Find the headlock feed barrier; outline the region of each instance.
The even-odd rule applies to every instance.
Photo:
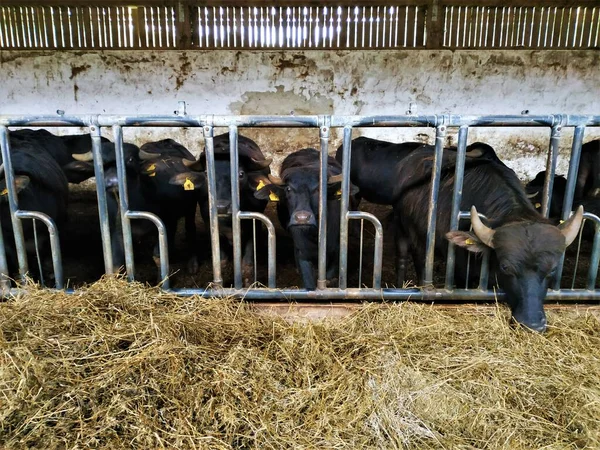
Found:
[[[544,127],[549,129],[549,144],[541,214],[548,217],[562,129],[570,128],[574,130],[566,191],[562,211],[562,220],[566,220],[571,213],[585,128],[600,126],[600,115],[515,115],[489,116],[443,115],[357,116],[316,115],[298,116],[219,116],[211,115],[191,116],[182,111],[173,115],[158,116],[148,115],[134,116],[116,115],[0,116],[0,140],[6,188],[2,195],[2,201],[8,201],[20,276],[23,280],[29,272],[23,224],[25,220],[40,221],[49,231],[56,289],[65,289],[57,226],[50,217],[40,212],[19,209],[11,156],[10,133],[20,127],[86,127],[91,137],[105,272],[110,275],[114,272],[101,140],[102,128],[112,128],[117,163],[119,204],[125,255],[125,269],[129,280],[135,280],[135,271],[131,220],[150,220],[156,227],[158,234],[162,288],[182,295],[233,296],[254,300],[292,299],[297,300],[376,300],[461,301],[502,299],[503,293],[496,290],[488,290],[488,259],[483,259],[479,287],[470,289],[454,286],[453,272],[456,261],[453,244],[449,243],[444,287],[433,287],[435,233],[444,144],[448,129],[459,129],[451,215],[451,230],[458,230],[459,220],[470,220],[469,211],[460,211],[460,204],[469,129],[475,127]],[[435,127],[435,154],[432,166],[423,288],[382,287],[383,226],[375,215],[366,212],[349,210],[351,147],[353,129],[368,127]],[[168,247],[165,225],[157,215],[146,211],[136,211],[129,208],[123,140],[123,127],[201,127],[205,139],[206,169],[210,219],[209,223],[212,258],[212,283],[208,288],[170,289]],[[320,157],[317,290],[293,289],[276,285],[276,249],[275,226],[265,214],[240,210],[238,170],[239,166],[238,139],[240,128],[318,128],[320,139]],[[231,172],[231,207],[233,238],[233,287],[223,287],[216,192],[215,158],[213,138],[215,127],[225,127],[229,129]],[[338,287],[326,287],[327,191],[327,158],[329,150],[330,129],[343,128],[343,161],[342,168],[340,242]],[[244,288],[242,275],[241,220],[260,221],[267,229],[268,275],[267,287]],[[348,287],[348,248],[350,220],[368,221],[373,225],[375,232],[373,272],[369,287]],[[576,288],[561,288],[564,254],[557,270],[556,281],[547,294],[547,300],[598,301],[600,296],[596,283],[600,254],[600,218],[586,211],[584,218],[594,224],[594,237],[589,262],[586,286]],[[5,247],[6,234],[0,232],[0,273],[4,295],[17,290],[11,285]]]

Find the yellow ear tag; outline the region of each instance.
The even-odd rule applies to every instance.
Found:
[[[184,190],[188,191],[190,190],[194,190],[195,187],[192,181],[188,178],[187,177],[183,185],[184,189]]]
[[[3,196],[7,195],[8,194],[8,190],[6,187],[4,190],[3,189],[1,193],[0,191],[0,195]]]
[[[471,245],[475,244],[475,241],[473,239],[469,238],[465,240],[465,244],[467,245]]]
[[[152,172],[147,176],[151,177],[155,177],[156,176],[156,172]]]
[[[265,185],[263,181],[264,180],[260,180],[256,188],[257,191],[263,188],[264,186],[265,188]]]
[[[561,224],[565,222],[564,220],[560,220],[559,224],[560,223]]]
[[[335,194],[336,197],[340,198],[342,195],[342,191],[340,188]]]
[[[276,202],[279,201],[279,197],[274,193],[272,191],[269,195],[269,199],[272,201]]]
[[[146,170],[147,174],[148,173],[154,172],[156,168],[156,163],[155,165],[154,163],[150,165]]]
[[[536,209],[539,209],[542,205],[540,203],[536,203],[535,206]]]

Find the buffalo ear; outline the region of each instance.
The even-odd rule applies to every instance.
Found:
[[[202,188],[205,184],[206,178],[204,173],[192,172],[184,172],[177,174],[170,178],[169,184],[183,186],[184,190],[192,190]]]
[[[23,190],[28,186],[30,182],[30,178],[28,176],[24,175],[16,175],[14,179],[15,184],[17,193],[21,192]]]
[[[328,188],[328,196],[333,196],[338,199],[341,198],[341,182],[335,182],[333,183],[328,183],[327,190]],[[359,193],[359,189],[357,186],[352,183],[350,183],[350,196],[353,196]]]
[[[272,183],[263,185],[261,186],[262,181],[258,185],[254,195],[256,199],[263,200],[279,201],[280,197],[284,194],[284,187],[276,185]]]
[[[451,231],[446,233],[446,237],[450,242],[467,250],[475,253],[479,253],[485,251],[489,248],[472,233],[463,231]]]

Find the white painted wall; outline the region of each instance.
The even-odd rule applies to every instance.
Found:
[[[328,51],[228,51],[58,51],[0,51],[0,114],[54,114],[58,108],[70,114],[104,113],[125,114],[172,114],[179,101],[185,101],[189,114],[291,114],[405,114],[411,102],[417,105],[412,111],[421,114],[449,113],[464,114],[519,114],[526,109],[531,113],[600,114],[600,51],[430,51],[426,50]],[[488,129],[472,130],[470,140],[488,141],[522,178],[529,179],[544,167],[549,133],[547,129]],[[319,147],[317,130],[264,129],[241,131],[257,140],[266,153],[275,158],[275,168],[286,153],[307,146]],[[139,144],[169,135],[197,153],[202,147],[201,129],[126,129],[125,138]],[[416,128],[408,129],[365,129],[354,133],[395,141],[422,139],[431,142],[432,130]],[[564,130],[558,172],[566,173],[571,132]],[[600,130],[589,128],[584,141],[600,137]],[[341,132],[333,134],[332,151],[340,144]],[[449,140],[455,139],[455,132],[451,131]]]

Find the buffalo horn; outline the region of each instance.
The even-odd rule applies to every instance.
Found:
[[[472,206],[470,211],[473,230],[478,239],[482,241],[486,245],[491,248],[494,248],[493,243],[493,239],[495,231],[482,223],[479,217],[475,206]]]
[[[183,159],[182,158],[182,163],[187,167],[189,167],[193,166],[196,162],[195,160]]]
[[[269,167],[272,162],[272,158],[268,158],[263,160],[257,160],[252,158],[251,161],[252,161],[253,169],[256,170],[260,170]]]
[[[337,174],[339,175],[333,175],[329,177],[328,178],[327,182],[330,184],[339,183],[337,182],[342,182],[343,178],[343,175],[341,174]]]
[[[1,177],[4,173],[4,167],[3,163],[1,164],[0,165],[0,175]]]
[[[278,186],[282,186],[284,184],[282,180],[280,178],[270,174],[268,174],[268,178],[271,183]]]
[[[536,197],[539,193],[539,191],[537,191],[533,193],[528,193],[527,196],[527,198],[531,199]]]
[[[75,160],[83,162],[89,162],[93,161],[93,155],[91,151],[84,153],[76,153],[71,155]]]
[[[145,151],[140,149],[139,152],[139,158],[142,160],[151,160],[160,157],[160,155],[159,154],[146,152]]]
[[[569,246],[573,242],[576,237],[578,233],[582,223],[584,210],[582,205],[580,205],[575,213],[566,221],[560,226],[561,232],[565,239],[566,246]]]

